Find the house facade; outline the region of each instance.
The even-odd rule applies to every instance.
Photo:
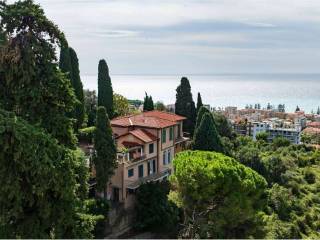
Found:
[[[186,147],[186,143],[189,139],[183,136],[182,129],[184,117],[172,113],[157,111],[150,111],[134,115],[117,118],[111,121],[111,125],[115,139],[117,148],[117,161],[118,165],[113,176],[107,186],[107,196],[111,201],[123,203],[125,208],[129,208],[133,205],[135,198],[135,193],[141,184],[151,181],[161,181],[167,178],[173,171],[172,160],[175,155]]]

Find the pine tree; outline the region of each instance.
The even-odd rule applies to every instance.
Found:
[[[214,151],[218,152],[222,152],[222,145],[219,134],[218,133],[215,126],[212,115],[209,113],[205,113],[203,116],[199,126],[195,131],[195,133],[192,146],[193,150]]]
[[[197,113],[203,105],[201,96],[200,92],[198,92],[197,101]]]
[[[196,111],[195,104],[192,97],[191,88],[189,81],[186,77],[182,77],[181,82],[181,84],[177,87],[176,91],[177,91],[176,95],[175,112],[177,114],[183,116],[187,118],[184,122],[183,127],[183,131],[188,132],[192,135],[193,135],[195,125],[196,117]]]
[[[320,107],[318,107],[317,110],[317,115],[320,115]]]
[[[116,166],[116,148],[115,143],[113,139],[112,132],[109,119],[106,110],[103,106],[99,106],[97,112],[96,127],[94,139],[95,154],[93,158],[94,163],[96,171],[97,186],[97,190],[103,192],[105,188],[108,181],[112,175]]]
[[[300,110],[299,106],[297,106],[295,112],[299,112]]]
[[[70,59],[72,68],[72,75],[71,73],[72,80],[72,84],[76,97],[78,101],[75,107],[74,113],[73,115],[74,117],[77,121],[75,127],[77,131],[82,125],[84,121],[85,115],[84,96],[83,85],[80,78],[79,61],[76,53],[73,48],[69,48]]]
[[[114,117],[113,116],[113,90],[110,76],[109,75],[109,69],[105,60],[103,59],[99,61],[98,70],[98,106],[104,106],[106,110],[109,117],[110,118]]]

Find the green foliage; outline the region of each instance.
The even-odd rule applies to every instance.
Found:
[[[186,77],[182,77],[180,85],[177,87],[176,92],[175,113],[179,115],[183,116],[187,118],[188,119],[184,120],[183,127],[183,131],[191,134],[191,137],[193,134],[195,129],[196,115],[196,111],[195,104],[192,97],[191,88],[189,81]]]
[[[289,140],[283,137],[277,137],[273,139],[272,143],[275,149],[279,148],[280,147],[286,147],[290,145],[291,144]]]
[[[256,142],[242,137],[237,139],[234,150],[235,158],[242,163],[254,169],[264,176],[268,182],[269,187],[268,192],[268,206],[265,210],[264,222],[265,224],[266,238],[319,238],[320,202],[319,192],[320,186],[320,152],[310,147],[302,145],[288,145],[288,142],[278,138],[275,142],[270,143],[262,142]]]
[[[87,126],[90,127],[95,125],[96,118],[97,102],[97,98],[96,91],[91,91],[87,89],[87,90],[84,91],[85,112],[87,113]]]
[[[90,215],[86,215],[81,209],[82,201],[86,196],[88,188],[87,182],[88,178],[88,171],[83,154],[79,151],[70,150],[59,144],[57,140],[44,132],[41,128],[35,127],[11,113],[0,110],[0,182],[1,186],[0,191],[0,238],[87,238],[91,237],[92,226],[88,225],[84,226],[88,221],[94,223],[94,218]],[[87,219],[81,218],[85,215]]]
[[[90,199],[85,201],[85,211],[95,216],[96,222],[93,233],[94,233],[94,238],[97,239],[103,239],[105,236],[104,231],[105,233],[106,220],[109,210],[109,203],[105,200],[100,198],[98,199]]]
[[[59,66],[60,70],[64,73],[65,73],[67,77],[71,82],[72,85],[72,77],[73,79],[72,73],[73,75],[71,60],[70,55],[69,48],[67,44],[63,44],[61,47],[60,51]]]
[[[143,106],[143,111],[150,111],[154,110],[154,105],[153,101],[152,96],[148,96],[148,95],[146,92],[145,95]]]
[[[318,133],[310,133],[302,132],[301,137],[301,142],[307,144],[311,144],[320,145],[320,134]]]
[[[166,111],[166,107],[163,102],[159,101],[157,101],[155,105],[155,109],[161,111]]]
[[[144,184],[140,186],[137,192],[136,199],[136,217],[135,228],[139,230],[167,231],[173,231],[177,229],[177,225],[179,221],[179,210],[175,204],[172,201],[168,200],[169,189],[170,191],[169,185],[167,181],[160,182],[151,182]]]
[[[79,61],[76,53],[73,48],[69,48],[70,59],[72,68],[72,75],[71,73],[72,80],[72,84],[74,91],[76,97],[78,101],[76,104],[73,114],[74,118],[77,120],[75,125],[75,129],[78,130],[83,125],[85,117],[84,95],[83,89],[83,85],[80,78]]]
[[[205,113],[209,113],[210,115],[210,112],[206,107],[202,106],[197,112],[197,116],[196,120],[195,129],[197,129],[200,125],[202,118]]]
[[[123,116],[128,115],[130,112],[129,103],[127,99],[121,95],[119,94],[114,93],[113,95],[114,113],[114,117]]]
[[[63,73],[65,73],[70,81],[74,91],[77,101],[75,104],[74,110],[70,114],[69,112],[70,117],[74,118],[75,122],[74,126],[77,131],[82,125],[84,121],[85,117],[84,95],[83,90],[83,86],[80,78],[79,63],[76,52],[71,48],[65,45],[61,46],[60,56],[59,67]]]
[[[219,152],[223,151],[221,142],[220,137],[215,127],[215,126],[212,115],[209,113],[205,113],[203,116],[199,126],[195,131],[192,147],[194,150],[215,151]]]
[[[40,126],[53,136],[58,139],[60,143],[71,147],[75,147],[76,139],[73,133],[72,122],[65,114],[71,111],[74,105],[76,100],[69,82],[58,68],[55,50],[57,45],[63,45],[66,41],[62,32],[51,21],[46,18],[42,9],[30,0],[16,2],[8,5],[2,2],[2,11],[0,11],[0,28],[6,31],[8,38],[8,42],[1,48],[0,61],[0,65],[3,71],[1,75],[0,89],[6,89],[6,91],[0,91],[0,106],[6,110],[14,112],[32,124]]]
[[[201,96],[200,92],[198,92],[197,99],[197,109],[196,107],[197,113],[198,113],[200,109],[203,105]]]
[[[215,124],[216,127],[218,132],[221,137],[226,137],[230,139],[234,138],[235,136],[234,132],[233,131],[232,127],[227,118],[223,115],[219,113],[214,113],[213,116]]]
[[[193,238],[244,238],[248,237],[252,234],[253,237],[261,237],[251,231],[256,222],[260,217],[259,212],[264,205],[263,196],[267,184],[264,178],[252,170],[239,163],[235,160],[219,153],[195,151],[180,152],[175,158],[174,161],[175,172],[171,179],[174,188],[177,192],[185,214],[184,227],[182,233],[182,237]]]
[[[93,143],[93,140],[96,127],[95,126],[91,126],[93,127],[90,127],[79,129],[77,136],[80,143],[81,142]]]
[[[100,106],[97,111],[97,118],[94,139],[95,154],[93,158],[94,165],[96,170],[97,188],[98,191],[104,191],[104,190],[109,179],[113,173],[116,166],[116,147],[113,139],[111,126],[106,111],[104,107]]]
[[[98,106],[104,106],[110,119],[113,118],[114,111],[113,106],[113,90],[110,76],[109,75],[109,69],[105,60],[103,59],[99,61],[98,70]]]
[[[258,141],[262,141],[267,142],[268,140],[269,134],[266,132],[260,132],[256,134],[256,140]]]

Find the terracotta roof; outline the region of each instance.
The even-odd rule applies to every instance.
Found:
[[[307,123],[308,128],[309,127],[320,128],[320,122],[310,122],[312,123]]]
[[[158,111],[154,111],[144,112],[139,114],[122,117],[116,118],[111,121],[111,125],[116,126],[121,126],[123,127],[136,126],[154,128],[163,128],[175,125],[177,122],[185,119],[186,118],[172,113]]]
[[[136,142],[128,141],[123,141],[122,144],[123,146],[128,147],[132,147],[141,146],[141,144]]]
[[[130,131],[129,134],[131,134],[141,140],[146,143],[152,142],[157,140],[157,137],[150,133],[141,129],[135,129],[137,130]]]
[[[312,127],[308,127],[304,129],[303,132],[303,133],[314,134],[320,134],[320,129],[318,128]]]

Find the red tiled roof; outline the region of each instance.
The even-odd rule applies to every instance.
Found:
[[[186,118],[172,113],[163,112],[154,110],[156,111],[154,111],[144,112],[139,114],[122,117],[116,118],[111,121],[111,125],[118,126],[128,127],[131,126],[136,126],[154,128],[163,128],[175,125],[177,122],[185,119]]]
[[[141,146],[141,144],[136,142],[128,141],[123,141],[122,144],[123,146],[128,147],[132,147]]]
[[[312,127],[308,127],[304,129],[303,132],[303,133],[312,134],[320,134],[320,129],[318,128]]]
[[[320,122],[310,122],[312,123],[307,123],[308,128],[309,127],[320,128]]]
[[[129,134],[131,134],[141,140],[146,143],[156,141],[157,139],[157,137],[150,133],[141,129],[135,129],[137,130],[130,131]]]

